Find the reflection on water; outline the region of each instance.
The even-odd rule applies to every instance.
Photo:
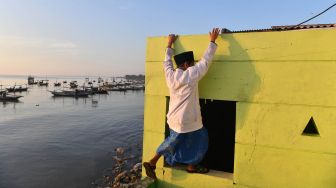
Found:
[[[15,109],[18,104],[19,106],[19,103],[24,103],[20,101],[7,101],[9,102],[5,101],[2,101],[1,103],[0,101],[0,105],[2,102],[2,107],[4,108],[8,107],[6,108],[11,108]]]
[[[96,95],[92,97],[82,98],[53,97],[48,90],[53,90],[53,87],[48,87],[29,86],[29,90],[18,94],[24,96],[19,102],[0,102],[0,187],[78,187],[90,187],[90,183],[102,175],[103,170],[111,164],[112,150],[117,147],[126,147],[130,146],[138,148],[132,151],[134,156],[141,158],[143,114],[143,101],[144,93],[140,91],[134,92],[130,91],[124,92],[109,92],[109,95]],[[0,78],[2,82],[26,82],[26,78]]]

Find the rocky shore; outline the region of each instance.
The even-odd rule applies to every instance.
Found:
[[[91,183],[91,188],[146,188],[153,183],[153,180],[149,178],[142,179],[141,170],[142,172],[142,167],[141,158],[139,159],[131,155],[128,157],[127,152],[124,148],[120,147],[114,150],[114,154],[116,154],[112,157],[113,163],[112,168],[106,169],[101,179],[99,179]]]

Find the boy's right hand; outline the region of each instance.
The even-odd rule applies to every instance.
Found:
[[[178,36],[178,35],[173,34],[169,34],[168,37],[168,46],[166,47],[171,48],[172,44],[174,43]]]
[[[218,28],[213,28],[213,29],[210,33],[209,31],[209,35],[210,41],[215,43],[216,40],[220,32],[220,29]]]

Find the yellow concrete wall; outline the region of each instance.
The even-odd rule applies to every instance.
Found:
[[[276,32],[260,32],[229,34],[222,34],[217,41],[218,47],[213,64],[210,68],[208,73],[201,81],[199,85],[201,98],[237,101],[235,161],[233,180],[211,175],[190,175],[180,170],[176,170],[164,167],[161,159],[158,166],[158,174],[160,178],[159,186],[164,187],[329,187],[336,187],[336,59],[336,29],[322,29],[300,30]],[[166,98],[169,94],[165,81],[162,64],[167,41],[166,37],[152,37],[147,40],[144,142],[143,159],[147,160],[154,154],[157,147],[163,141],[165,128]],[[200,59],[208,44],[208,35],[190,35],[179,37],[175,44],[176,53],[193,49],[196,59]],[[320,136],[302,136],[301,134],[311,117],[315,120]],[[199,183],[200,179],[207,183]]]

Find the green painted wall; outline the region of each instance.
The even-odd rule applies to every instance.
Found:
[[[159,161],[157,173],[159,178],[158,187],[308,187],[336,187],[336,40],[336,29],[321,29],[299,30],[276,32],[260,32],[229,34],[222,34],[217,41],[218,49],[208,73],[201,81],[199,85],[201,98],[237,101],[235,154],[234,175],[215,171],[205,175],[195,174],[188,174],[181,170],[163,166],[163,160]],[[164,140],[166,107],[167,103],[166,98],[169,94],[165,81],[162,63],[167,41],[166,37],[152,37],[147,40],[144,136],[143,160],[147,160],[152,157],[160,143]],[[208,35],[190,35],[179,37],[174,47],[177,53],[193,49],[196,59],[200,59],[208,44]],[[301,134],[311,117],[313,117],[320,134],[319,136],[305,136]]]

